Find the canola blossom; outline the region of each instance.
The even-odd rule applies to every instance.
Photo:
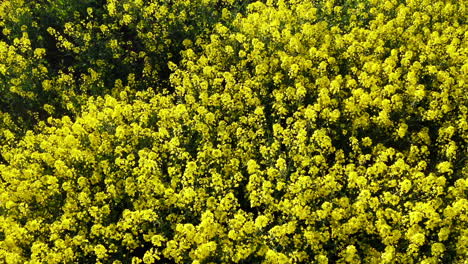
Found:
[[[307,263],[464,263],[468,258],[468,35],[467,1],[391,0],[286,0],[270,1],[198,0],[113,0],[91,1],[56,0],[44,1],[5,0],[0,3],[0,263],[28,263],[135,263],[268,263],[272,264]]]

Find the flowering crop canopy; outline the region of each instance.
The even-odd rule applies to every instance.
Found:
[[[468,257],[468,197],[468,99],[467,95],[468,55],[465,1],[392,0],[310,1],[157,0],[89,1],[56,0],[38,1],[6,0],[0,3],[0,262],[9,263],[313,263],[463,263]]]

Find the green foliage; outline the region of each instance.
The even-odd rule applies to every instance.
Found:
[[[467,7],[463,1],[280,1],[247,2],[202,0],[198,1],[50,1],[33,3],[11,0],[0,3],[0,24],[3,34],[0,44],[0,127],[3,146],[0,173],[0,261],[7,263],[420,263],[464,263],[467,253],[468,99],[466,94],[468,67],[467,25],[462,21]]]

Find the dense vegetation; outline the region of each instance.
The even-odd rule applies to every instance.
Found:
[[[0,2],[0,261],[4,263],[423,263],[464,263],[468,257],[468,143],[468,33],[466,1],[400,0],[313,0],[247,1],[221,0],[40,0],[5,0]]]

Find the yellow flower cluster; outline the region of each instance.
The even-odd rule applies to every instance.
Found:
[[[14,134],[13,109],[1,109],[3,145],[0,166],[0,262],[12,263],[340,263],[463,263],[468,257],[468,121],[468,100],[467,93],[468,59],[466,5],[464,1],[395,0],[307,1],[294,0],[260,1],[246,5],[230,0],[171,1],[109,0],[99,8],[76,4],[58,13],[57,23],[39,27],[56,46],[44,48],[25,30],[18,36],[17,19],[31,17],[40,10],[17,0],[0,3],[0,23],[6,41],[0,40],[0,90],[12,98],[38,99],[35,106],[43,107],[50,117],[37,116],[33,131]],[[51,65],[50,53],[61,58],[60,65]],[[18,130],[32,127],[19,121]],[[63,20],[71,9],[76,17]],[[58,98],[41,98],[43,91]],[[54,1],[53,7],[68,1]],[[13,12],[11,6],[25,7]],[[33,116],[31,108],[24,112]]]
[[[80,113],[89,96],[102,96],[106,94],[117,96],[124,90],[131,97],[137,92],[152,87],[159,90],[171,90],[168,79],[171,69],[168,65],[169,60],[180,61],[180,51],[198,41],[202,41],[210,33],[213,24],[220,19],[231,20],[232,12],[239,12],[247,3],[233,3],[227,0],[215,5],[213,1],[184,1],[154,0],[150,1],[132,0],[119,1],[67,0],[55,0],[45,3],[37,3],[37,1],[7,0],[0,3],[0,90],[2,94],[0,114],[0,142],[6,144],[10,141],[6,133],[12,132],[21,138],[28,129],[33,129],[40,120],[44,121],[48,116],[59,117],[65,115],[76,116]]]

